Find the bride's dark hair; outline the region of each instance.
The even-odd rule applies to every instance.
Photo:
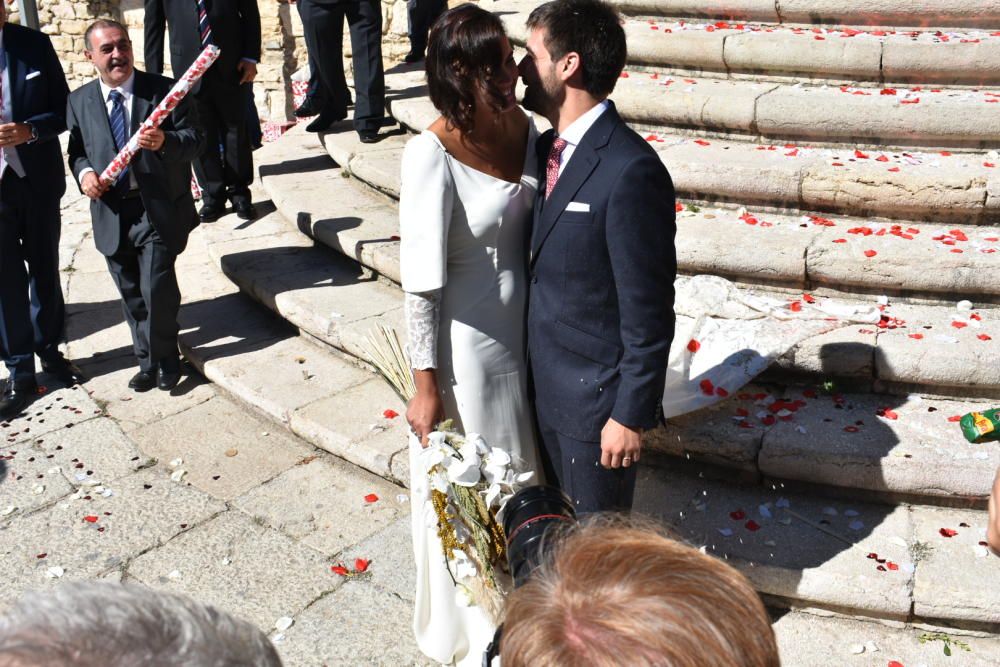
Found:
[[[463,4],[442,14],[431,28],[426,59],[426,72],[430,97],[434,105],[449,125],[464,133],[473,131],[477,88],[484,92],[493,110],[499,113],[506,105],[506,95],[492,83],[493,72],[498,72],[504,64],[502,47],[506,34],[501,21],[491,13],[473,4]]]

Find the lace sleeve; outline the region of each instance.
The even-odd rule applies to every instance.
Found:
[[[408,341],[407,348],[412,368],[418,370],[432,369],[437,367],[437,350],[441,289],[418,293],[405,292],[404,309]]]

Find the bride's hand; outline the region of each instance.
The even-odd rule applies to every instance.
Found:
[[[437,386],[435,372],[431,369],[414,371],[414,377],[417,388],[417,394],[407,405],[406,418],[411,428],[419,439],[422,446],[426,447],[428,443],[428,436],[444,418],[443,404]]]

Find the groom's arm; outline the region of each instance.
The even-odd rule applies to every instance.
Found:
[[[618,299],[620,318],[620,335],[624,350],[618,367],[621,378],[611,419],[635,431],[655,427],[658,406],[662,399],[669,350],[674,330],[673,291],[676,274],[676,257],[674,239],[676,231],[674,189],[666,168],[655,154],[644,152],[629,162],[620,173],[609,198],[606,221],[606,238]]]

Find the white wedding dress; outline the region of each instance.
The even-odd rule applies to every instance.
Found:
[[[531,122],[520,182],[514,184],[474,169],[451,156],[434,133],[426,131],[410,140],[403,153],[400,204],[400,260],[403,291],[407,293],[408,347],[414,368],[436,368],[446,417],[454,419],[459,432],[480,434],[489,446],[504,449],[527,470],[539,470],[531,409],[527,399],[524,342],[526,295],[526,239],[538,184],[534,146],[538,132]],[[462,605],[446,565],[435,527],[437,521],[429,499],[428,478],[418,459],[421,444],[411,436],[410,449],[412,531],[416,568],[414,631],[418,645],[425,654],[443,664],[478,665],[495,629],[480,607]]]

